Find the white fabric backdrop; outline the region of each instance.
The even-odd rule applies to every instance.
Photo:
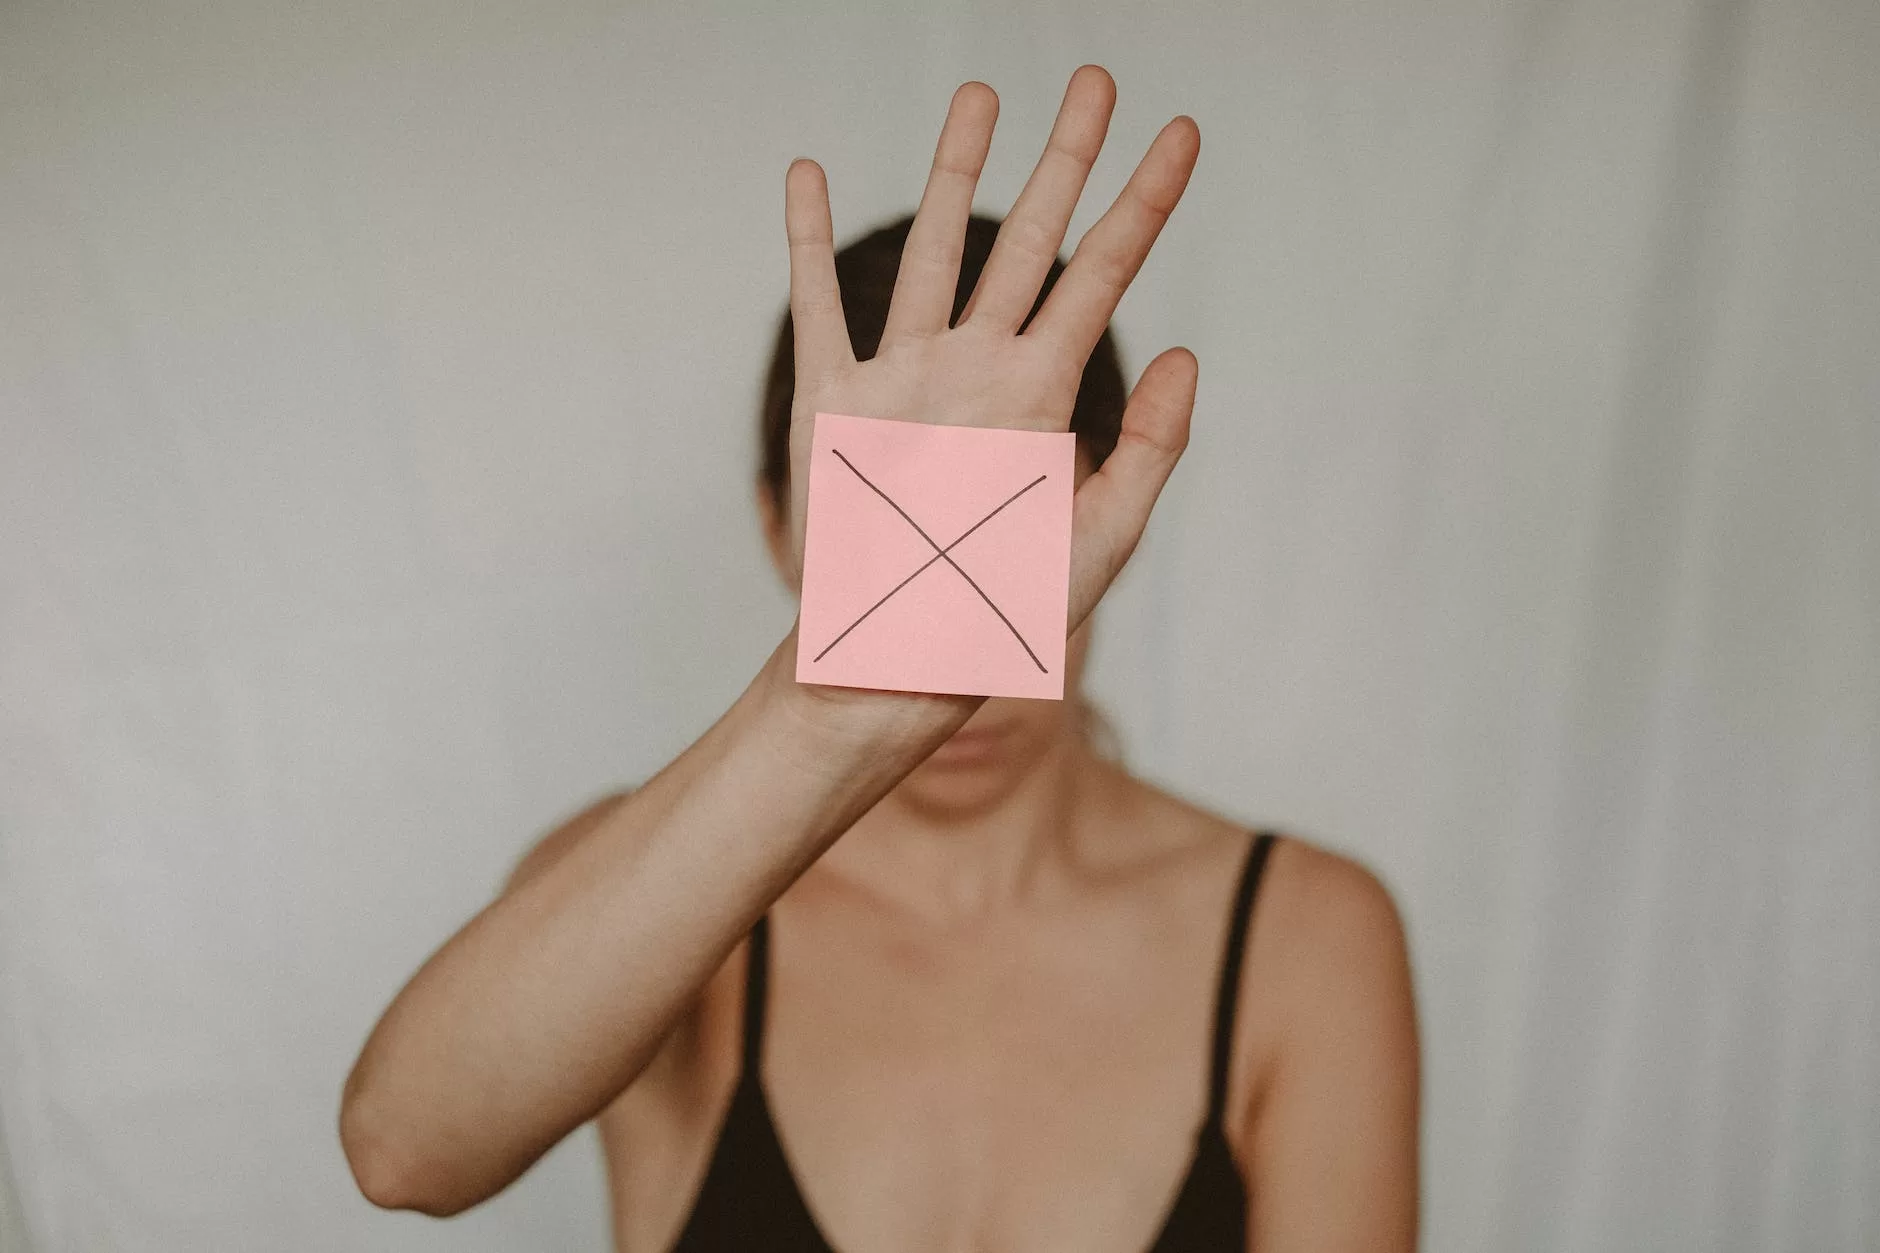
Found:
[[[0,1123],[37,1253],[602,1248],[604,1210],[594,1141],[583,1131],[500,1199],[448,1224],[376,1211],[353,1193],[332,1129],[339,1083],[373,1017],[413,967],[491,892],[525,841],[584,798],[651,772],[722,709],[788,622],[788,602],[765,573],[747,492],[759,368],[785,289],[781,177],[799,152],[825,163],[845,238],[913,205],[950,89],[983,77],[1005,101],[981,207],[1002,213],[1028,173],[1070,70],[1096,59],[1120,80],[1120,112],[1076,230],[1090,223],[1167,117],[1192,112],[1205,136],[1194,187],[1116,323],[1132,371],[1177,341],[1203,362],[1195,441],[1136,565],[1102,614],[1095,684],[1140,769],[1242,818],[1276,822],[1367,858],[1396,888],[1412,930],[1426,1050],[1426,1246],[1433,1250],[1876,1249],[1880,1239],[1880,804],[1880,9],[1866,0],[1345,3],[805,13],[800,6],[121,3],[0,10]]]

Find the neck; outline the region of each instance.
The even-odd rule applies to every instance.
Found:
[[[942,807],[925,800],[918,785],[905,784],[880,801],[823,859],[836,873],[936,923],[970,925],[1000,912],[1035,891],[1071,858],[1077,816],[1097,778],[1096,762],[1080,735],[1063,735],[998,798],[973,807]]]

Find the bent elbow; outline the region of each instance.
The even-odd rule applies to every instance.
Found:
[[[342,1104],[339,1128],[341,1146],[358,1189],[367,1200],[381,1209],[411,1211],[441,1218],[454,1216],[475,1205],[477,1198],[468,1195],[432,1161],[414,1147],[408,1137],[397,1136],[370,1108],[369,1104],[350,1092]]]

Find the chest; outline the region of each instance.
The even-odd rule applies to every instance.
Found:
[[[773,1123],[804,1198],[832,1240],[848,1250],[1141,1250],[1147,1246],[1190,1164],[1204,1107],[1214,974],[1209,929],[1121,917],[1078,919],[1079,925],[957,938],[854,932],[832,922],[789,919],[773,930],[761,1071]]]

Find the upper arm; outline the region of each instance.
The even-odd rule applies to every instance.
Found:
[[[1279,1020],[1269,1081],[1250,1115],[1253,1244],[1263,1252],[1414,1250],[1418,1223],[1419,1056],[1412,982],[1402,922],[1386,888],[1366,870],[1346,859],[1291,841],[1291,889],[1282,894],[1273,949]]]
[[[563,858],[598,826],[628,796],[627,792],[615,792],[595,801],[540,838],[517,862],[504,883],[503,894],[513,891]]]

